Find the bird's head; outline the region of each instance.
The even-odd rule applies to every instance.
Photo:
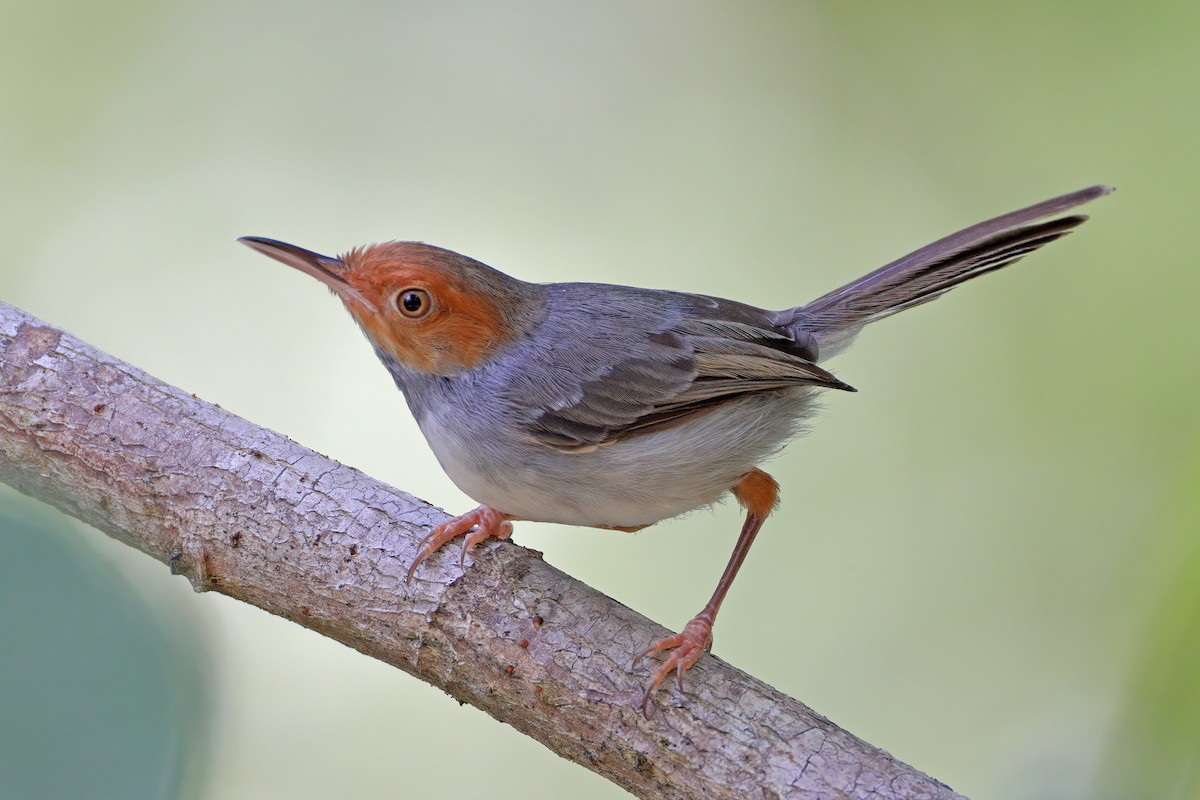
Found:
[[[318,279],[340,298],[373,344],[408,368],[427,374],[449,376],[480,366],[529,328],[533,314],[540,305],[540,287],[512,278],[477,261],[445,249],[416,242],[392,242],[356,248],[338,258],[321,255],[284,242],[256,237],[242,237],[237,241]]]

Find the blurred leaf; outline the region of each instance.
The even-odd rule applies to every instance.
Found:
[[[132,798],[176,798],[184,794],[189,759],[201,757],[207,729],[206,687],[194,648],[187,645],[183,630],[171,630],[110,565],[97,558],[64,521],[4,494],[7,509],[0,510],[0,627],[4,643],[0,661],[0,782],[4,798],[77,798],[125,800]]]

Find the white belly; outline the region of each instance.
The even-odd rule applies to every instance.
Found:
[[[421,427],[441,465],[458,487],[478,502],[521,519],[587,526],[645,526],[714,503],[746,473],[770,457],[798,432],[799,423],[811,409],[811,391],[800,388],[748,397],[671,428],[622,440],[587,452],[561,452],[521,437],[505,439],[447,429],[432,415]]]

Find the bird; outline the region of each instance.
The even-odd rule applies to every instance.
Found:
[[[479,507],[438,525],[424,538],[408,572],[409,581],[423,562],[450,541],[463,537],[461,564],[469,551],[488,538],[508,539],[517,520],[633,531],[715,504],[730,494],[746,511],[741,531],[712,597],[680,632],[651,642],[632,662],[663,654],[642,692],[641,709],[649,718],[653,693],[673,671],[681,693],[684,673],[711,647],[714,620],[757,534],[779,502],[779,485],[761,466],[800,432],[822,390],[856,391],[820,364],[846,349],[867,324],[939,297],[957,285],[1003,268],[1074,230],[1088,218],[1070,211],[1113,190],[1098,184],[983,221],[931,243],[803,305],[775,311],[708,295],[598,283],[534,283],[522,281],[457,252],[415,241],[393,241],[357,247],[335,258],[267,237],[242,237],[237,241],[319,280],[340,299],[391,375],[444,472]]]

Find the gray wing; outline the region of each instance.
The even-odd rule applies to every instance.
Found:
[[[804,385],[853,390],[815,363],[815,344],[809,338],[798,341],[773,322],[773,313],[729,301],[710,297],[596,285],[566,284],[549,287],[556,297],[536,343],[527,342],[512,363],[537,364],[538,369],[524,369],[520,378],[511,384],[520,394],[520,407],[534,407],[526,428],[537,441],[562,450],[583,452],[629,437],[668,427],[746,395]]]

